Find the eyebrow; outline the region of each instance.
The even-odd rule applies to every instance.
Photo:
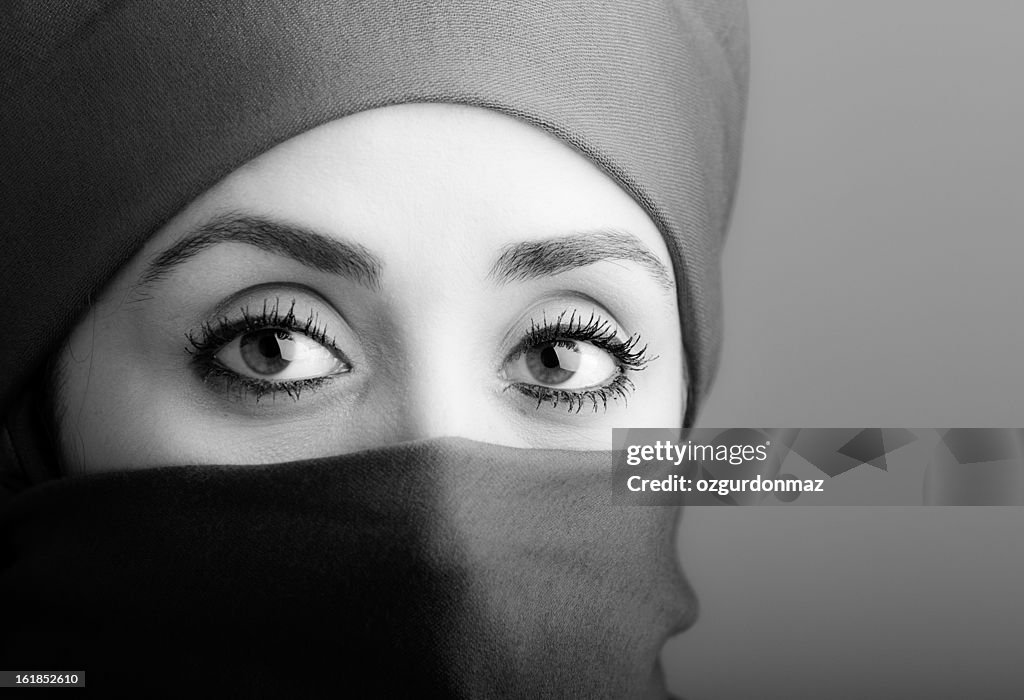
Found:
[[[253,216],[225,215],[209,221],[157,256],[149,263],[139,279],[139,286],[147,286],[167,276],[178,266],[213,246],[223,243],[243,243],[268,252],[288,257],[306,266],[320,271],[346,276],[371,289],[377,289],[380,285],[382,262],[363,246],[323,235],[302,227]]]
[[[347,277],[371,289],[379,289],[383,266],[379,258],[361,245],[326,236],[303,227],[248,215],[226,215],[210,220],[158,255],[148,264],[139,279],[137,287],[146,287],[168,276],[174,269],[207,249],[222,243],[243,243],[268,252],[288,257],[310,268]],[[593,231],[549,239],[521,242],[505,247],[491,268],[488,276],[500,283],[523,281],[552,276],[603,261],[622,260],[640,264],[664,291],[673,292],[675,288],[673,273],[636,236],[622,231],[609,229]]]
[[[489,276],[501,282],[523,281],[555,275],[603,261],[621,260],[640,264],[665,292],[675,291],[674,275],[649,248],[633,235],[620,230],[600,230],[543,240],[521,242],[506,247],[492,267]]]

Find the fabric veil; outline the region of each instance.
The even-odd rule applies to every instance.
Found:
[[[611,453],[517,449],[444,438],[312,461],[267,466],[181,467],[96,475],[53,481],[21,494],[0,516],[0,598],[7,603],[0,632],[0,666],[7,669],[85,671],[86,685],[106,697],[116,690],[146,697],[278,697],[665,698],[657,656],[666,639],[694,621],[695,601],[675,563],[674,529],[678,508],[611,505]]]
[[[592,159],[645,208],[663,233],[674,264],[690,381],[689,423],[713,377],[720,340],[719,254],[737,177],[747,76],[746,12],[742,0],[647,0],[626,3],[585,0],[531,0],[513,3],[488,0],[357,0],[297,3],[287,0],[153,2],[41,0],[6,4],[0,10],[0,166],[0,296],[5,299],[4,342],[0,343],[0,409],[5,415],[105,282],[171,216],[238,166],[285,140],[322,123],[362,110],[408,102],[449,102],[491,108],[541,127]]]

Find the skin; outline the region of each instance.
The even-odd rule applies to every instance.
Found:
[[[486,109],[420,104],[381,108],[328,123],[283,143],[238,169],[179,213],[120,271],[72,333],[60,358],[60,430],[64,460],[70,473],[188,464],[272,463],[338,454],[405,441],[450,436],[527,448],[611,449],[611,427],[678,427],[685,409],[684,358],[675,290],[671,278],[671,262],[660,232],[639,205],[586,158],[539,129]],[[592,317],[620,341],[639,333],[634,350],[647,346],[645,369],[624,371],[635,388],[620,397],[558,404],[522,394],[521,386],[540,383],[517,348],[534,325]],[[304,335],[289,346],[307,353],[287,369],[297,375],[326,370],[331,377],[293,397],[283,390],[260,392],[221,375],[246,368],[238,334],[217,355],[202,327],[261,315],[265,303],[278,309],[277,321],[291,309],[317,339],[333,341],[334,351]],[[368,251],[379,264],[379,281],[371,285],[336,270],[315,269],[280,253],[235,240],[208,246],[157,275],[149,271],[155,260],[213,221],[297,228]],[[584,250],[603,250],[611,256],[596,261],[577,251],[572,264],[551,274],[507,281],[495,273],[495,262],[516,243],[585,240]],[[620,362],[596,345],[575,339],[577,369],[570,383],[597,389],[620,371]],[[618,244],[603,245],[595,232],[624,236],[648,256],[646,262],[614,256]],[[201,355],[221,369],[212,373],[195,363]],[[542,349],[527,351],[535,366]],[[260,347],[250,334],[247,350]]]

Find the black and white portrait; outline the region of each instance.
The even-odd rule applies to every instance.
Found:
[[[612,498],[613,429],[1004,428],[1024,424],[1019,279],[1024,100],[1012,86],[1024,55],[1013,35],[1024,11],[996,2],[849,3],[778,0],[529,1],[147,2],[40,0],[0,9],[0,288],[7,307],[0,357],[0,684],[86,686],[103,695],[280,697],[681,698],[1011,697],[1023,682],[1014,640],[1024,623],[1021,509],[958,504],[999,502],[1019,467],[1018,431],[999,475],[930,464],[920,501],[825,507],[624,505]],[[835,486],[882,494],[900,475],[875,459],[874,471],[832,475]]]

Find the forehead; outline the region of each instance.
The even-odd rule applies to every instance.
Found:
[[[638,238],[668,266],[669,255],[659,232],[642,207],[587,158],[535,126],[486,109],[444,104],[413,104],[371,110],[325,124],[277,146],[237,170],[191,206],[176,229],[184,232],[212,214],[239,211],[280,217],[369,246],[383,257],[419,259],[445,252],[492,257],[495,249],[517,241],[559,236],[596,229],[623,230]]]

